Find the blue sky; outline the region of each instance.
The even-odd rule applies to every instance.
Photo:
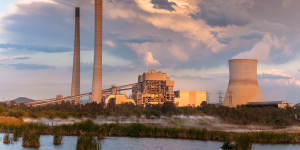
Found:
[[[8,11],[10,3],[11,4],[12,4],[18,0],[2,0],[1,2],[0,9],[0,13],[4,13]]]
[[[259,82],[264,100],[281,100],[286,99],[292,103],[300,102],[300,70],[300,53],[299,49],[300,41],[300,21],[298,17],[300,6],[300,1],[294,0],[159,0],[104,0],[104,15],[103,50],[104,68],[103,72],[104,80],[104,87],[137,82],[137,75],[150,69],[156,69],[167,73],[175,82],[175,89],[194,90],[207,90],[212,100],[216,100],[219,89],[225,92],[228,84],[228,60],[232,58],[255,58],[259,60]],[[57,94],[70,95],[74,27],[74,6],[81,6],[81,92],[87,92],[91,91],[93,55],[93,5],[91,0],[0,0],[0,100],[15,98],[21,96],[38,99],[53,97]]]

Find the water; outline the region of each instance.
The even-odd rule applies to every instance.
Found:
[[[137,138],[115,137],[108,137],[98,142],[101,144],[101,150],[219,150],[223,143],[219,142],[207,142],[192,140],[167,139],[156,138]],[[53,136],[41,136],[40,142],[41,146],[38,150],[76,150],[77,137],[73,136],[63,137],[63,144],[59,146],[55,146],[51,143],[53,143]],[[254,144],[254,150],[300,150],[300,145],[262,145]],[[22,144],[21,137],[17,143],[7,145],[3,144],[3,140],[4,134],[0,134],[0,150],[36,150],[38,149],[24,148],[23,149]]]

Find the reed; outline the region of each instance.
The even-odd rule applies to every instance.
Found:
[[[23,147],[34,148],[39,148],[40,146],[40,135],[39,131],[33,128],[30,128],[26,129],[23,133],[23,140],[22,145]]]
[[[54,132],[53,140],[53,144],[56,145],[61,145],[62,143],[62,133],[61,128],[54,128],[53,131],[54,129],[53,133]]]
[[[76,149],[77,150],[100,150],[100,144],[98,144],[97,139],[96,141],[95,137],[88,135],[83,135],[79,137],[77,142]]]
[[[22,129],[20,128],[15,128],[13,131],[13,141],[16,141],[14,142],[18,141],[18,140],[21,135]]]
[[[57,135],[66,136],[72,136],[89,135],[101,139],[107,136],[139,137],[167,138],[192,139],[196,140],[211,141],[237,141],[241,136],[249,138],[248,140],[252,143],[269,144],[300,144],[300,133],[287,133],[265,132],[236,133],[231,132],[217,131],[213,131],[205,129],[193,128],[183,128],[167,127],[150,125],[136,124],[125,125],[119,124],[109,124],[99,125],[95,124],[91,121],[84,121],[86,122],[76,123],[72,125],[63,125],[55,127],[47,126],[44,125],[26,124],[19,126],[0,126],[0,132],[15,132],[14,130],[18,129],[20,133],[24,137],[32,135],[25,132],[37,132],[38,134],[55,135],[57,134],[54,128],[59,128],[61,132]]]
[[[5,144],[11,144],[11,140],[9,134],[10,133],[6,133],[4,137],[3,142]]]
[[[62,143],[62,136],[60,135],[54,135],[53,138],[53,144],[56,145],[61,145]]]

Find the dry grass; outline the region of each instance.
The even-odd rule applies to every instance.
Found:
[[[0,116],[0,125],[19,125],[23,124],[23,121],[22,120],[15,117],[10,117]]]

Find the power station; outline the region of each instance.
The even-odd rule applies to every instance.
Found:
[[[232,59],[230,60],[229,61],[229,68],[230,76],[229,83],[226,95],[224,101],[224,105],[227,106],[231,107],[235,107],[239,105],[244,105],[250,102],[263,102],[263,100],[260,91],[257,78],[257,63],[259,62],[255,59]]]
[[[39,106],[54,103],[59,103],[66,100],[78,103],[81,97],[86,96],[90,96],[90,102],[108,104],[112,103],[116,104],[131,103],[135,105],[144,105],[162,104],[166,102],[174,102],[179,107],[191,106],[192,107],[197,107],[207,100],[207,91],[192,91],[184,90],[174,91],[174,86],[175,82],[170,79],[167,74],[159,71],[152,70],[145,72],[138,76],[138,81],[139,82],[120,86],[115,86],[102,90],[102,32],[103,4],[102,0],[95,0],[95,17],[94,56],[93,75],[92,88],[92,92],[83,94],[80,93],[80,7],[75,7],[75,25],[74,48],[71,96],[67,97],[63,97],[62,95],[58,95],[56,98],[36,101],[26,103],[26,105]],[[254,59],[231,59],[229,62],[229,74],[230,72],[229,82],[225,98],[222,104],[229,107],[236,107],[241,105],[256,106],[274,105],[279,106],[285,106],[286,102],[263,103],[263,101],[259,87],[257,77],[257,66],[258,60]],[[120,92],[131,89],[132,93],[131,97],[127,98],[126,94]]]

